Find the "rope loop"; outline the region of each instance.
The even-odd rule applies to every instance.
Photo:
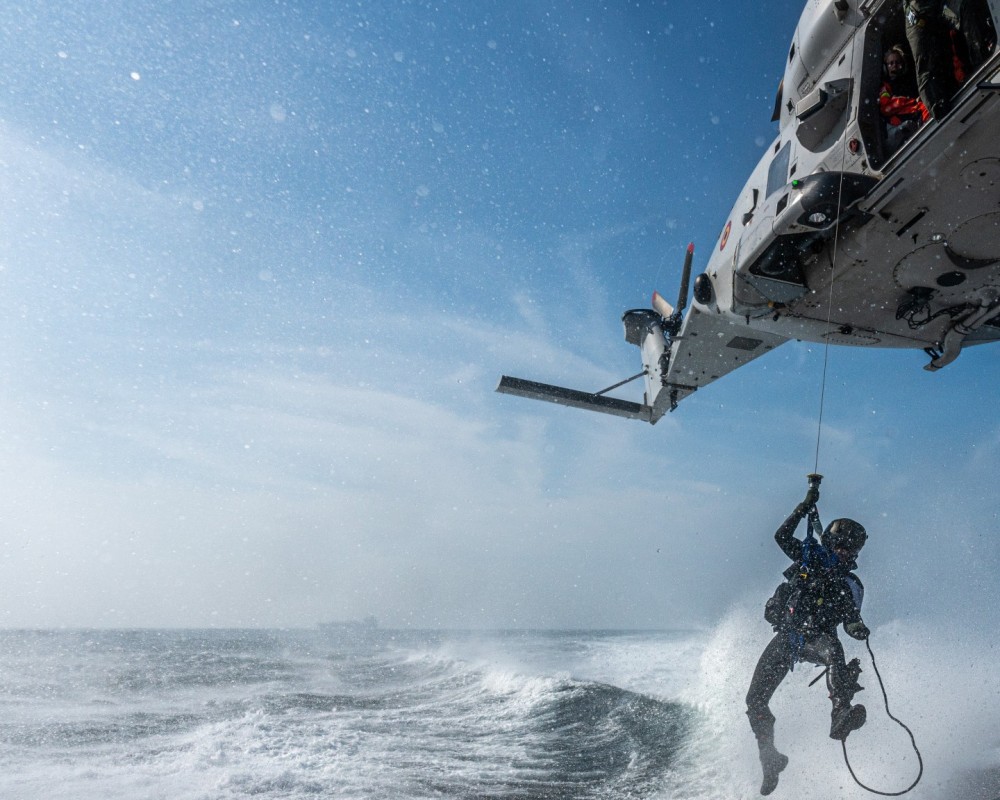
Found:
[[[911,729],[889,711],[888,699],[882,678],[879,672],[869,640],[865,639],[866,644],[872,663],[873,668],[878,679],[888,717],[905,730],[909,736],[913,749],[917,756],[919,767],[918,774],[912,783],[906,788],[900,791],[892,792],[877,790],[866,785],[856,775],[849,761],[846,748],[846,738],[841,741],[845,763],[852,778],[861,788],[873,794],[889,797],[895,797],[903,795],[911,791],[921,781],[923,770],[923,761]]]

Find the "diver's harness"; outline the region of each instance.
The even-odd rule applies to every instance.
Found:
[[[826,627],[819,618],[825,616],[822,597],[814,596],[817,589],[821,588],[816,581],[837,564],[837,557],[815,539],[823,533],[817,507],[813,504],[808,511],[807,533],[802,545],[802,555],[798,562],[786,569],[784,574],[786,581],[779,585],[765,607],[764,617],[778,631],[787,635],[790,658],[790,669],[794,672],[794,666],[800,659],[801,650],[807,634],[818,632]]]
[[[812,504],[808,512],[807,534],[803,542],[802,559],[786,571],[787,581],[779,586],[765,608],[765,619],[778,630],[785,630],[789,638],[792,668],[799,659],[806,632],[813,629],[813,615],[809,614],[803,619],[795,619],[795,606],[791,604],[808,595],[808,579],[815,568],[828,569],[836,563],[836,557],[815,540],[823,531],[816,505]],[[865,637],[865,643],[882,693],[887,716],[907,732],[918,761],[919,769],[916,778],[906,789],[894,792],[881,791],[868,786],[859,779],[850,763],[846,748],[846,736],[841,742],[845,763],[852,778],[861,788],[876,795],[892,797],[904,795],[916,787],[922,777],[923,761],[912,731],[908,726],[892,714],[889,709],[887,693],[872,650],[869,637]],[[859,659],[854,658],[847,666],[847,679],[855,683],[861,671]],[[808,684],[813,685],[826,675],[829,688],[829,666]],[[810,475],[810,486],[818,486],[821,476]]]

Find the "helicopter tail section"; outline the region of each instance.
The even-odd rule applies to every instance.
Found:
[[[591,393],[504,375],[500,380],[496,390],[498,392],[530,399],[547,401],[561,405],[609,414],[621,417],[650,421],[651,411],[650,406],[603,395],[599,393]]]

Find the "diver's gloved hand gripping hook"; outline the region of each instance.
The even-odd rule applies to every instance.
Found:
[[[804,506],[811,508],[815,507],[819,499],[819,487],[823,477],[822,475],[815,473],[807,474],[808,488],[806,496],[803,502]]]

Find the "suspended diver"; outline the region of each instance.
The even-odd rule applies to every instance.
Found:
[[[784,678],[800,660],[826,666],[826,680],[832,703],[830,737],[843,742],[851,732],[863,726],[866,720],[866,709],[862,704],[852,705],[853,696],[863,688],[857,683],[861,670],[858,658],[845,664],[845,654],[835,628],[842,623],[847,634],[858,640],[866,640],[870,632],[860,616],[864,590],[861,581],[852,571],[857,566],[856,559],[867,538],[865,527],[850,519],[836,519],[823,532],[816,507],[821,476],[809,475],[809,487],[806,496],[775,533],[775,539],[782,550],[794,563],[784,571],[785,580],[766,604],[765,618],[774,627],[775,635],[760,657],[746,698],[748,719],[757,740],[763,773],[761,795],[768,795],[776,788],[780,772],[788,765],[788,758],[777,750],[774,743],[774,717],[768,703]],[[808,517],[809,523],[805,540],[795,538],[794,533],[800,522]],[[821,539],[818,543],[814,537],[822,531]]]

